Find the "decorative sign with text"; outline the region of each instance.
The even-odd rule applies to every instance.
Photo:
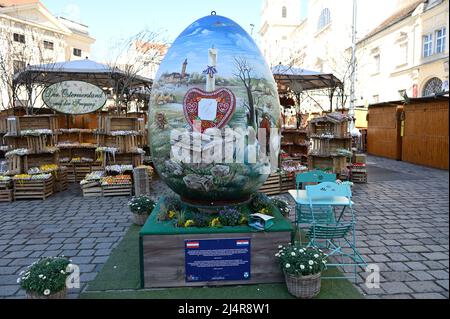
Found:
[[[48,107],[58,112],[66,114],[86,114],[94,112],[101,108],[105,105],[107,98],[104,92],[98,87],[89,83],[81,81],[62,81],[54,84],[46,88],[43,93],[43,101]]]
[[[185,266],[186,282],[230,281],[239,281],[250,280],[251,274],[251,265],[250,261],[251,251],[251,240],[248,238],[240,239],[222,239],[200,240],[185,240]]]

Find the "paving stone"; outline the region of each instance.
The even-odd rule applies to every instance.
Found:
[[[19,290],[19,286],[17,285],[13,285],[3,286],[3,284],[0,288],[0,297],[7,297],[12,296]]]
[[[411,269],[404,263],[400,262],[392,262],[388,264],[389,268],[393,270],[394,271],[407,271]]]
[[[398,271],[396,272],[384,272],[380,275],[387,281],[394,282],[400,281],[399,282],[413,281],[416,279],[415,278],[406,272]]]
[[[406,286],[407,285],[412,289],[417,292],[425,292],[423,293],[430,292],[438,292],[442,291],[442,287],[441,287],[434,282],[432,281],[414,281],[412,282],[406,282]]]
[[[435,252],[433,253],[423,253],[423,256],[429,260],[448,260],[449,256],[441,252]]]
[[[447,269],[447,271],[441,270],[432,270],[427,272],[432,275],[434,278],[439,279],[449,279],[449,273]]]
[[[444,288],[448,293],[449,289],[449,281],[448,279],[446,280],[437,280],[436,283],[440,286]]]
[[[416,278],[416,279],[421,281],[434,280],[434,278],[433,276],[428,273],[430,272],[424,271],[411,271],[410,274]]]
[[[416,299],[446,299],[446,297],[438,293],[420,293],[418,294],[413,294],[412,296]]]
[[[384,282],[382,283],[381,284],[382,288],[389,294],[397,294],[412,293],[413,291],[412,289],[405,285],[405,283],[401,282]]]

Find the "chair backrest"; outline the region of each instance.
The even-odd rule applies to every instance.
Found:
[[[349,185],[345,184],[344,185],[331,182],[326,182],[316,185],[306,186],[306,191],[308,199],[312,200],[320,198],[324,198],[340,196],[346,197],[350,200],[352,196],[351,189]]]
[[[308,171],[310,172],[301,173],[296,175],[296,185],[297,191],[300,187],[300,184],[307,183],[314,183],[331,182],[335,182],[337,178],[335,174],[326,173],[322,171],[318,170]]]

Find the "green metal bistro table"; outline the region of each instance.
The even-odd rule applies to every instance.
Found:
[[[321,198],[315,198],[312,202],[313,205],[322,206],[343,207],[343,208],[337,221],[339,222],[343,215],[346,208],[352,206],[354,203],[344,196],[334,196],[332,197],[329,196]],[[289,190],[289,193],[295,201],[299,207],[305,206],[309,207],[310,203],[309,199],[308,199],[306,190],[297,190]]]

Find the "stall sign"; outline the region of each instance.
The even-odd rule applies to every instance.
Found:
[[[104,92],[98,87],[89,83],[81,81],[63,81],[54,84],[46,88],[43,93],[43,101],[48,107],[58,112],[66,114],[86,114],[94,112],[101,108],[105,105],[107,98]]]
[[[186,282],[234,281],[243,281],[250,280],[251,276],[251,265],[250,261],[251,251],[251,242],[250,238],[234,238],[232,239],[218,239],[196,240],[185,240],[185,268]]]

